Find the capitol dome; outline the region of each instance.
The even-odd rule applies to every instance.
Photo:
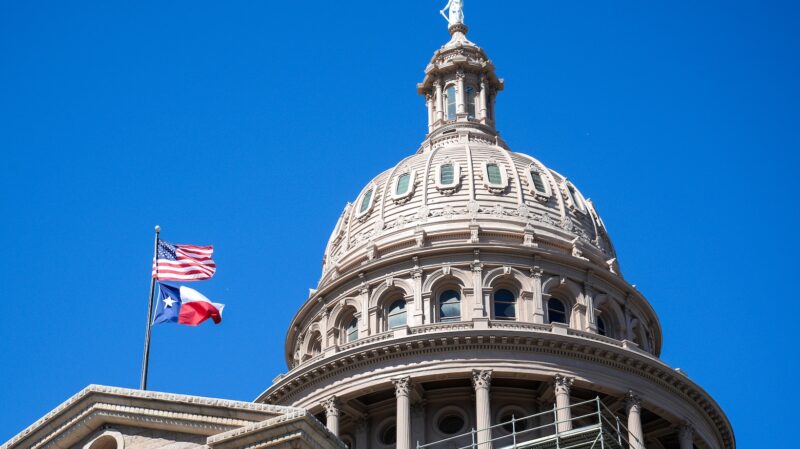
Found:
[[[661,362],[662,331],[657,314],[642,293],[623,278],[609,234],[594,205],[572,181],[527,154],[513,152],[498,134],[495,100],[504,87],[485,51],[467,39],[467,25],[451,15],[450,40],[435,52],[417,89],[427,105],[428,130],[417,151],[371,180],[347,204],[336,223],[324,251],[321,278],[290,323],[284,348],[289,372],[278,376],[256,401],[308,409],[351,449],[410,449],[415,442],[423,449],[504,447],[503,437],[528,438],[528,447],[591,447],[592,440],[561,440],[587,430],[589,412],[615,423],[615,430],[604,447],[640,449],[735,449],[732,428],[717,403],[685,374]],[[517,435],[516,417],[522,417],[527,430]]]

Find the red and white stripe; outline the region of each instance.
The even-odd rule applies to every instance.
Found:
[[[159,259],[154,262],[152,276],[159,280],[174,281],[188,281],[205,280],[211,278],[215,273],[216,269],[216,265],[212,258],[213,250],[213,246],[176,245],[176,256],[177,260]]]

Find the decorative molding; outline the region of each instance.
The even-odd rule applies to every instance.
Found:
[[[473,369],[472,374],[472,380],[473,386],[476,390],[482,388],[489,389],[491,385],[492,376],[493,370],[481,370]]]
[[[402,378],[392,379],[392,383],[395,388],[395,392],[396,396],[409,396],[412,384],[410,375]]]
[[[554,377],[554,386],[556,394],[565,394],[569,395],[572,386],[574,382],[574,378],[565,376],[561,374],[556,374]]]
[[[340,403],[339,399],[335,396],[331,396],[331,397],[325,400],[320,404],[325,411],[326,416],[340,416]]]

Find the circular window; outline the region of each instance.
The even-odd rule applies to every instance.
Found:
[[[502,427],[505,430],[509,433],[516,431],[518,433],[527,429],[527,424],[526,420],[519,420],[520,416],[516,416],[509,413],[504,415],[501,419]],[[512,424],[512,420],[516,418],[516,421]]]
[[[462,416],[455,414],[448,414],[441,418],[438,423],[438,429],[443,433],[449,435],[456,434],[464,428],[465,422],[464,418]]]
[[[380,433],[380,441],[385,445],[394,445],[396,442],[396,425],[392,424],[385,427]]]

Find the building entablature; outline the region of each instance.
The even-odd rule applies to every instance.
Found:
[[[622,397],[632,388],[648,400],[647,407],[677,423],[690,417],[697,432],[709,445],[700,447],[735,447],[729,422],[719,407],[705,391],[680,371],[671,368],[651,355],[639,350],[629,342],[620,342],[560,326],[485,320],[472,323],[446,323],[396,330],[387,335],[380,335],[341,349],[339,353],[311,361],[276,379],[273,385],[255,400],[270,403],[291,404],[315,410],[322,398],[334,396],[343,401],[378,388],[400,375],[410,376],[417,382],[446,379],[483,366],[493,370],[495,378],[532,379],[550,378],[557,373],[567,373],[591,391]]]
[[[237,429],[250,424],[293,413],[305,412],[299,408],[155,392],[94,385],[90,385],[66,401],[3,445],[3,449],[27,449],[116,447],[122,449],[126,441],[134,438],[136,445],[147,445],[144,439],[151,438],[155,441],[172,441],[184,447],[202,447],[209,436]],[[143,430],[151,431],[150,436],[144,436]]]

